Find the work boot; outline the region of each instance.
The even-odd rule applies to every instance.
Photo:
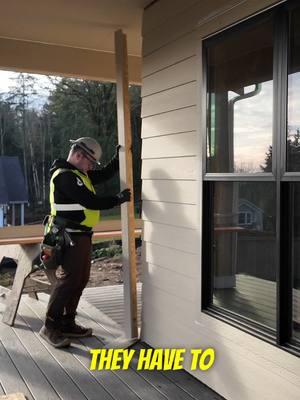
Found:
[[[62,348],[70,346],[70,340],[64,336],[63,336],[61,331],[56,328],[50,327],[46,327],[48,326],[44,325],[39,332],[39,335],[50,344],[54,347],[57,348]]]
[[[78,338],[83,337],[87,337],[92,335],[92,330],[91,328],[87,328],[75,323],[75,318],[64,316],[61,323],[60,329],[63,336],[68,337]]]

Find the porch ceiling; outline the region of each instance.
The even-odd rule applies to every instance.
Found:
[[[140,61],[142,41],[141,36],[142,15],[144,7],[152,1],[148,0],[53,0],[49,2],[37,0],[10,0],[1,4],[0,29],[0,68],[36,72],[78,76],[109,80],[114,79],[114,69],[110,71],[113,64],[114,42],[114,32],[118,29],[122,29],[127,35],[130,72],[130,81],[140,82]],[[64,66],[65,61],[68,65]]]

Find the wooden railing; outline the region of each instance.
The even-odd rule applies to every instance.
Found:
[[[41,223],[37,225],[33,225],[13,226],[8,227],[0,228],[0,245],[19,244],[31,244],[40,243],[43,237],[44,227]],[[94,229],[93,239],[102,238],[106,238],[121,237],[122,234],[121,229],[121,220],[106,220],[99,223]],[[135,234],[137,237],[141,235],[142,221],[140,218],[135,221]]]

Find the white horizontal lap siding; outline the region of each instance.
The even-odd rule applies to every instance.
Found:
[[[142,149],[142,159],[156,158],[177,157],[192,156],[196,156],[197,152],[197,137],[196,132],[188,132],[184,133],[170,135],[151,138],[147,138],[143,140]],[[167,176],[168,171],[166,171]]]
[[[142,187],[142,199],[144,200],[169,202],[173,203],[196,204],[197,198],[197,186],[194,181],[178,181],[167,179],[163,179],[159,180],[147,180],[143,182]],[[167,170],[165,173],[165,177],[168,178]]]
[[[192,32],[179,39],[180,40],[168,44],[167,48],[163,47],[152,53],[146,56],[144,56],[142,68],[142,74],[143,78],[144,78],[156,72],[173,65],[179,62],[188,58],[196,55],[196,50],[199,45],[199,36]]]
[[[199,253],[199,231],[195,229],[189,229],[180,227],[176,227],[154,222],[144,221],[143,232],[144,240],[152,244],[156,244],[160,245],[160,250],[162,250],[162,246],[169,247],[171,252],[171,250],[176,250],[182,252],[191,253],[198,257]],[[198,258],[193,258],[194,263]],[[182,254],[183,258],[187,254]],[[157,250],[159,255],[159,248],[158,250]]]
[[[300,395],[300,389],[298,376],[285,370],[284,366],[277,366],[265,360],[264,353],[253,355],[246,347],[237,346],[231,339],[225,340],[222,336],[222,327],[220,333],[208,330],[206,326],[199,326],[197,331],[188,323],[193,319],[193,314],[187,312],[187,320],[181,308],[177,310],[178,318],[174,319],[170,311],[171,307],[167,302],[168,294],[164,294],[159,303],[153,302],[145,302],[144,309],[143,332],[154,347],[174,347],[187,349],[185,368],[189,370],[190,362],[187,351],[191,348],[201,348],[214,347],[216,354],[215,363],[211,369],[205,372],[197,371],[192,372],[198,379],[216,390],[228,400],[255,400],[259,399],[280,400],[284,399],[297,400]],[[153,300],[159,291],[154,286],[151,290]],[[153,319],[158,319],[159,323],[154,324]]]
[[[198,294],[197,292],[197,288],[194,284],[194,279],[170,270],[166,268],[153,264],[147,262],[147,266],[143,270],[143,280],[147,280],[147,284],[159,288],[165,292],[176,296],[179,298],[195,303]]]
[[[189,82],[181,85],[143,98],[142,103],[142,118],[149,116],[166,112],[177,109],[193,106],[196,104],[196,86],[195,82]]]
[[[229,325],[224,325],[220,320],[215,320],[220,323],[215,326],[210,326],[207,322],[208,317],[196,325],[193,323],[197,317],[194,304],[178,298],[174,295],[169,293],[165,293],[164,290],[154,286],[148,285],[145,289],[146,296],[153,299],[149,305],[156,309],[160,309],[161,319],[170,319],[172,315],[170,310],[176,310],[177,321],[191,332],[191,336],[198,335],[198,348],[200,345],[209,345],[209,341],[211,337],[217,337],[214,344],[218,353],[218,359],[222,359],[222,344],[231,348],[231,353],[233,358],[236,354],[243,356],[251,362],[258,362],[262,367],[275,373],[275,376],[285,377],[287,381],[295,385],[300,389],[300,382],[298,378],[300,373],[300,367],[298,359],[289,354],[285,354],[286,363],[283,368],[282,362],[281,351],[277,348],[272,347],[261,340],[259,350],[253,346],[256,340],[254,337],[251,337],[242,331],[238,337],[234,328]],[[177,337],[177,333],[174,331],[174,336],[170,335],[169,339],[172,346],[176,345]],[[271,363],[266,356],[271,348],[273,350]],[[197,334],[201,328],[201,337]],[[239,340],[241,336],[245,342]],[[187,341],[186,346],[191,345]]]
[[[197,114],[195,105],[190,107],[186,107],[182,109],[172,110],[168,112],[148,117],[143,119],[142,134],[142,138],[154,137],[156,136],[187,132],[195,130],[197,122]]]
[[[160,202],[148,201],[143,201],[143,208],[142,215],[143,219],[147,221],[156,222],[164,224],[187,228],[192,228],[196,229],[199,223],[198,220],[198,205],[177,204]]]
[[[172,65],[151,75],[144,78],[142,84],[142,97],[150,95],[156,92],[160,92],[167,89],[191,82],[196,80],[196,56],[192,56],[174,65]]]
[[[149,31],[151,33],[155,27],[160,25],[170,18],[175,16],[182,12],[183,10],[192,6],[199,0],[185,0],[184,2],[181,0],[172,0],[172,8],[169,3],[165,1],[158,1],[150,7],[145,10],[146,17],[144,21],[142,31],[145,37]]]
[[[196,180],[196,157],[191,156],[189,157],[176,157],[172,158],[160,159],[144,159],[142,163],[142,176],[143,182],[148,179],[164,179],[168,174],[168,179],[181,180]]]
[[[283,351],[201,312],[200,297],[201,293],[200,214],[201,207],[197,195],[201,188],[199,181],[199,159],[201,151],[199,143],[205,132],[201,131],[199,99],[202,81],[198,69],[202,38],[250,16],[279,1],[273,0],[223,0],[199,1],[159,0],[146,10],[144,15],[143,66],[142,134],[143,142],[142,159],[144,239],[143,339],[154,347],[216,347],[217,357],[215,366],[205,373],[193,371],[194,375],[229,400],[284,399],[295,400],[300,398],[299,359]],[[295,299],[294,313],[298,311],[298,303]]]
[[[279,0],[214,0],[212,1],[198,1],[193,5],[185,9],[180,13],[168,19],[162,24],[154,28],[144,35],[143,42],[143,56],[146,57],[159,49],[176,41],[186,34],[199,29],[203,26],[205,27],[203,35],[211,34],[223,28],[222,23],[227,25],[231,24],[264,8],[279,2]],[[143,19],[147,20],[147,11]],[[224,14],[226,19],[224,22]],[[169,2],[171,8],[171,3]]]
[[[157,265],[169,270],[170,272],[174,271],[179,274],[184,275],[190,278],[195,278],[200,276],[200,270],[197,264],[197,260],[198,258],[197,254],[188,253],[184,253],[183,251],[150,242],[146,242],[145,245],[145,258],[146,262]],[[146,284],[147,287],[148,281],[144,281]],[[170,281],[172,282],[171,276]]]

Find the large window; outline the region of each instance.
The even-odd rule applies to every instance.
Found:
[[[300,11],[299,2],[289,2],[204,41],[204,68],[206,80],[206,124],[207,128],[205,153],[204,186],[203,267],[202,308],[212,314],[277,343],[298,351],[300,347],[300,30]]]

